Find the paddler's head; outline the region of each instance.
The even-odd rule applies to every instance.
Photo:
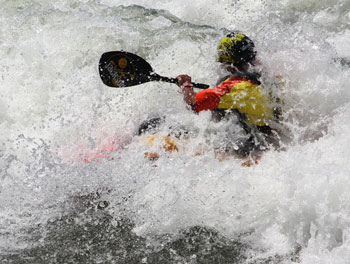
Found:
[[[256,56],[255,46],[253,42],[250,38],[243,34],[238,32],[231,32],[222,38],[218,46],[218,52],[217,61],[224,64],[228,66],[232,65],[236,67],[240,70],[244,70],[249,67],[250,64],[254,64]]]

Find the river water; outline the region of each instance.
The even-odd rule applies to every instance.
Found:
[[[195,1],[175,0],[68,0],[47,1],[33,0],[2,0],[0,7],[0,180],[0,263],[307,263],[350,263],[350,135],[350,89],[349,85],[350,69],[350,0],[283,0],[279,1],[199,0]],[[214,85],[218,77],[218,66],[215,61],[216,47],[221,37],[230,30],[240,30],[254,40],[267,76],[282,75],[283,85],[276,91],[283,100],[283,126],[290,136],[282,151],[267,151],[256,166],[243,167],[240,160],[233,158],[219,161],[210,149],[201,155],[194,155],[197,147],[208,144],[205,132],[218,126],[211,123],[209,113],[194,114],[187,110],[177,87],[172,84],[153,82],[133,87],[116,89],[104,86],[99,77],[97,65],[102,52],[114,50],[124,50],[138,54],[147,60],[159,74],[172,77],[185,73],[191,75],[194,81]],[[168,126],[186,125],[197,131],[197,137],[185,144],[187,149],[170,154],[163,152],[158,160],[151,162],[143,156],[149,147],[135,136],[138,124],[153,115],[165,115]],[[88,162],[80,157],[112,145],[115,151],[107,157]]]

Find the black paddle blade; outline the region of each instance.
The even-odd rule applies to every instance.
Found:
[[[111,52],[107,52],[102,55],[99,62],[99,73],[102,80],[104,84],[110,87],[127,87],[136,85],[154,80],[152,77],[155,75],[152,68],[145,60],[138,56],[134,54],[128,52],[120,51],[113,51]]]

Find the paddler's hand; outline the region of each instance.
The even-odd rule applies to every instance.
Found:
[[[191,83],[191,77],[187,75],[180,75],[176,77],[178,81],[177,85],[180,87],[184,86],[185,85],[187,84],[185,83]]]
[[[180,75],[176,77],[178,80],[178,86],[181,87],[181,93],[182,93],[184,97],[184,101],[192,108],[193,111],[195,108],[195,94],[196,94],[193,89],[193,86],[191,82],[191,77],[187,75]]]

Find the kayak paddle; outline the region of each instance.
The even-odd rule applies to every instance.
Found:
[[[161,81],[178,84],[178,81],[176,78],[172,78],[161,76],[154,72],[150,64],[140,57],[134,54],[128,52],[122,51],[110,51],[112,52],[107,52],[102,55],[99,62],[99,73],[102,80],[104,84],[110,87],[127,87],[137,85],[151,81]],[[198,83],[192,83],[195,88],[205,89],[209,88],[209,85]]]

